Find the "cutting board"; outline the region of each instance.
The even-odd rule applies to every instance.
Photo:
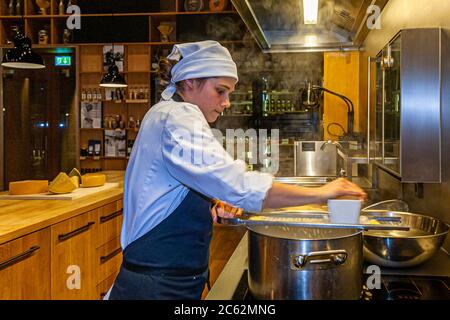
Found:
[[[12,195],[5,193],[0,194],[0,200],[74,200],[113,188],[118,187],[120,183],[105,183],[105,185],[99,187],[95,187],[85,188],[81,187],[68,194],[58,194],[46,193],[23,195]]]

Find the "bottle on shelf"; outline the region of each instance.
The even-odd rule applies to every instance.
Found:
[[[86,96],[86,100],[88,101],[92,101],[92,97],[91,90],[89,89],[87,89]]]
[[[86,89],[82,89],[81,96],[81,101],[85,101],[87,100]]]
[[[65,10],[64,1],[62,0],[60,0],[58,7],[58,13],[59,15],[63,15],[65,14]]]
[[[92,102],[95,102],[93,103],[97,102],[97,89],[95,89],[97,88],[93,89],[91,94],[92,98],[92,100],[91,98]]]
[[[136,123],[134,117],[135,116],[131,116],[129,117],[128,128],[130,129],[134,129],[136,125]]]
[[[16,4],[15,13],[16,15],[21,16],[22,14],[22,0],[16,0]]]
[[[8,15],[13,16],[15,12],[14,9],[14,4],[13,0],[10,0],[8,6]]]

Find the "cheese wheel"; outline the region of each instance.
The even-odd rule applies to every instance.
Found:
[[[53,193],[60,194],[69,193],[76,189],[77,185],[72,181],[66,173],[62,172],[58,174],[58,176],[50,183],[49,187],[49,191]]]
[[[48,180],[23,180],[25,181],[21,181],[11,182],[9,184],[9,193],[12,195],[24,195],[31,194],[46,193],[48,190]]]
[[[82,187],[95,187],[102,186],[105,184],[106,180],[106,174],[90,173],[88,174],[82,175]]]

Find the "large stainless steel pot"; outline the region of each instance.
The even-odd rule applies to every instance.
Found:
[[[381,217],[401,217],[401,225],[410,227],[410,231],[382,230],[370,230],[364,232],[364,257],[369,262],[381,266],[402,268],[416,266],[430,259],[442,246],[449,231],[449,224],[428,216],[417,214],[401,212],[366,212],[366,215]]]
[[[362,230],[357,229],[315,228],[308,228],[273,226],[248,226],[249,234],[248,252],[249,276],[249,290],[256,299],[304,299],[308,300],[317,299],[359,299],[362,291],[363,259],[362,240]]]

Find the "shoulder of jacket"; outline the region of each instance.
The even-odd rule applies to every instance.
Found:
[[[181,102],[169,101],[161,106],[161,111],[167,114],[168,118],[183,119],[197,119],[202,121],[206,121],[201,111],[197,105],[186,102]]]

